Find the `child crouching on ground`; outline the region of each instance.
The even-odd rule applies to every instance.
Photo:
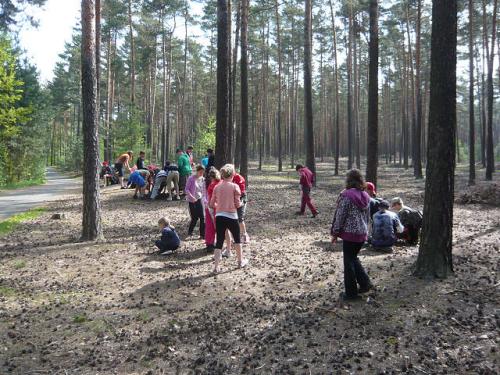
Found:
[[[174,227],[170,225],[170,221],[164,217],[159,219],[158,224],[160,228],[161,232],[161,239],[155,241],[155,245],[158,247],[160,255],[165,255],[178,249],[180,245],[180,239]]]

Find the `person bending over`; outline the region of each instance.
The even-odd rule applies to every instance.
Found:
[[[147,182],[150,172],[147,170],[136,170],[129,176],[129,180],[128,180],[130,183],[135,185],[135,190],[133,198],[135,199],[139,198],[143,199],[145,195],[146,185],[147,187]]]
[[[155,245],[158,247],[160,255],[165,255],[178,249],[180,245],[180,239],[174,227],[170,223],[168,219],[164,217],[159,219],[158,223],[161,233],[161,239],[155,241]]]
[[[405,241],[409,245],[418,245],[420,231],[422,224],[422,220],[423,216],[419,211],[404,205],[403,200],[399,197],[394,197],[391,202],[391,210],[397,213],[401,222],[405,229],[398,237]]]
[[[133,156],[132,150],[119,156],[115,162],[115,170],[118,174],[119,178],[119,182],[122,190],[127,188],[125,184],[124,183],[124,168],[125,166],[129,172],[131,169],[129,164],[131,159]]]

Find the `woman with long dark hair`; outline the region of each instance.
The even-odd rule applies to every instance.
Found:
[[[343,252],[344,274],[345,293],[341,294],[342,299],[349,300],[360,299],[359,293],[367,293],[372,287],[370,280],[359,259],[358,254],[368,237],[369,210],[370,196],[365,192],[366,184],[360,171],[355,169],[348,172],[346,176],[346,187],[339,196],[337,203],[337,208],[335,212],[331,229],[332,241],[334,244],[340,237],[343,241]]]

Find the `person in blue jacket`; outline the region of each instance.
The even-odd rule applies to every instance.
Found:
[[[160,228],[161,232],[161,239],[155,241],[155,245],[158,247],[160,255],[165,255],[169,253],[173,252],[179,248],[180,244],[180,239],[174,227],[170,225],[170,221],[167,218],[163,217],[159,219],[158,224]]]
[[[373,216],[373,228],[370,243],[375,250],[387,251],[391,251],[393,246],[397,240],[397,233],[403,233],[404,228],[397,214],[389,210],[389,202],[382,200],[379,204],[379,210]]]

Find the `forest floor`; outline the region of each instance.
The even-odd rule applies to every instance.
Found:
[[[500,285],[499,280],[500,208],[478,203],[456,203],[454,231],[454,276],[442,281],[426,281],[411,277],[411,267],[417,256],[417,247],[399,247],[393,254],[380,254],[366,249],[361,251],[361,259],[378,290],[361,301],[344,305],[338,303],[338,295],[343,289],[342,252],[330,243],[329,228],[337,195],[343,187],[343,177],[334,177],[327,163],[319,163],[319,186],[312,193],[321,213],[317,219],[295,216],[299,202],[299,189],[295,170],[279,173],[266,166],[264,173],[251,169],[247,223],[252,242],[245,249],[251,262],[249,268],[237,269],[234,257],[224,261],[222,274],[212,276],[212,256],[205,253],[203,241],[185,241],[177,255],[165,257],[152,255],[151,240],[158,237],[156,222],[160,216],[169,216],[182,236],[186,235],[188,212],[185,202],[133,201],[131,192],[109,188],[102,191],[103,219],[105,240],[100,243],[79,243],[81,216],[81,196],[72,196],[51,204],[42,216],[21,226],[0,241],[0,374],[344,374],[348,373],[471,374],[497,374],[499,370]],[[379,194],[387,198],[400,195],[409,206],[422,209],[424,184],[412,178],[411,170],[381,166]],[[459,168],[457,180],[457,202],[479,202],[461,195],[466,189],[466,169]],[[500,200],[490,192],[500,192],[498,173],[496,182],[480,185],[477,196],[487,189],[486,199]],[[65,220],[50,220],[52,213],[66,213]]]

